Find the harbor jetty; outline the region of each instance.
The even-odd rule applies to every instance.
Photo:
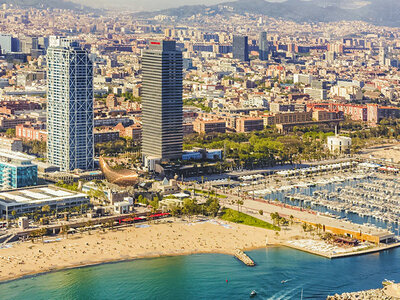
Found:
[[[389,300],[400,299],[400,284],[391,284],[381,289],[375,289],[356,292],[339,294],[327,297],[327,300],[351,300],[359,299],[382,300]]]
[[[255,262],[246,254],[241,250],[240,249],[236,249],[234,256],[245,264],[245,265],[250,266],[255,266]]]

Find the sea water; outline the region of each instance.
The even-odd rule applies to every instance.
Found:
[[[256,267],[248,267],[231,256],[220,254],[198,254],[194,255],[145,259],[64,270],[12,281],[0,284],[0,299],[27,299],[31,300],[44,299],[240,299],[249,299],[250,291],[255,290],[258,295],[252,299],[300,299],[303,290],[303,299],[326,299],[327,295],[382,287],[381,282],[385,279],[400,281],[400,249],[393,249],[379,253],[332,260],[283,247],[271,247],[247,252],[256,263]]]

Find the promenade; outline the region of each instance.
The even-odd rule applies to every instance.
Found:
[[[237,210],[238,206],[234,204],[237,200],[242,200],[244,204],[240,206],[241,211],[268,222],[273,222],[269,214],[278,212],[280,216],[287,218],[293,216],[295,221],[308,223],[314,225],[320,224],[325,226],[325,228],[334,228],[345,231],[357,233],[362,233],[364,237],[373,236],[379,237],[382,240],[389,236],[393,236],[386,230],[357,224],[351,222],[333,218],[319,214],[314,211],[292,206],[276,201],[269,201],[255,197],[254,200],[250,197],[245,198],[234,195],[226,194],[227,198],[221,200],[222,204],[223,205]],[[258,214],[261,209],[263,211],[263,215]]]

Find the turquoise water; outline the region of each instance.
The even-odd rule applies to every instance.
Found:
[[[328,294],[347,292],[381,287],[382,280],[389,279],[400,281],[400,248],[379,253],[342,259],[331,260],[290,249],[278,247],[247,252],[258,265],[254,267],[247,267],[231,256],[219,254],[203,254],[140,260],[87,267],[56,272],[0,284],[0,299],[119,299],[249,299],[249,293],[254,289],[259,293],[254,299],[299,299],[303,288],[303,299],[325,299]],[[289,280],[282,285],[281,280]]]

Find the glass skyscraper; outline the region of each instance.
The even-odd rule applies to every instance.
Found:
[[[248,39],[248,37],[246,36],[239,36],[235,35],[234,37],[233,35],[233,50],[232,48],[233,54],[233,59],[237,59],[241,61],[249,61]]]
[[[182,77],[182,52],[176,49],[176,41],[165,41],[151,41],[148,49],[144,51],[142,59],[142,72],[143,76],[142,85],[142,154],[144,159],[182,159],[183,130]]]
[[[261,32],[259,38],[259,59],[262,60],[268,60],[269,50],[269,44],[267,38],[267,33],[265,32]]]
[[[93,117],[93,66],[86,50],[82,49],[78,43],[64,38],[52,38],[48,49],[47,56],[48,71],[47,78],[47,126],[48,130],[47,153],[49,163],[59,167],[64,171],[70,171],[76,169],[89,170],[94,168]]]

